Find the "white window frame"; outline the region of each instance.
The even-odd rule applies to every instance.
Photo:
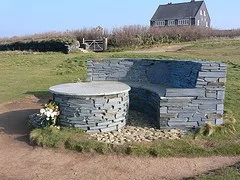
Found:
[[[201,9],[200,11],[200,15],[203,15],[203,11]]]
[[[197,20],[197,26],[201,25],[200,24],[200,20]]]
[[[210,27],[208,25],[208,21],[206,21],[206,27]]]
[[[206,16],[206,11],[204,11],[204,16]]]
[[[168,20],[168,26],[175,26],[175,20]]]
[[[188,19],[182,19],[178,20],[178,25],[190,25],[190,20]]]
[[[165,21],[161,20],[163,21],[156,21],[155,24],[157,26],[165,26]]]

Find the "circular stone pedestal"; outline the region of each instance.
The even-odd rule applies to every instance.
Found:
[[[59,104],[60,110],[60,125],[75,127],[85,130],[90,133],[102,132],[106,132],[110,131],[117,130],[122,127],[126,124],[126,118],[129,105],[129,92],[131,88],[127,85],[123,83],[114,81],[95,81],[93,82],[79,83],[75,83],[63,84],[50,87],[49,90],[53,95],[53,100]]]

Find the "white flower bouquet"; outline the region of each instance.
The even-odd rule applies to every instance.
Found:
[[[48,100],[50,101],[46,104],[45,104],[44,108],[40,109],[40,113],[38,114],[37,115],[40,121],[40,123],[39,121],[41,127],[46,127],[47,125],[47,127],[51,126],[53,127],[57,127],[58,123],[57,120],[60,113],[59,111],[59,107],[56,103],[51,100]]]

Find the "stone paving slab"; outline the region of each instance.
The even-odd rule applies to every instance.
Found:
[[[121,82],[113,81],[94,81],[92,82],[70,83],[53,86],[49,88],[49,91],[54,94],[66,95],[73,96],[100,96],[117,94],[127,92],[131,89],[127,84]]]

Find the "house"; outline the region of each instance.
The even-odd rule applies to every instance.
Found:
[[[193,26],[206,27],[210,27],[211,20],[205,3],[204,1],[199,1],[191,0],[190,2],[180,3],[172,4],[174,3],[169,3],[165,5],[160,5],[153,16],[150,21],[150,26],[154,26],[152,27],[158,26],[162,27],[167,26]]]

